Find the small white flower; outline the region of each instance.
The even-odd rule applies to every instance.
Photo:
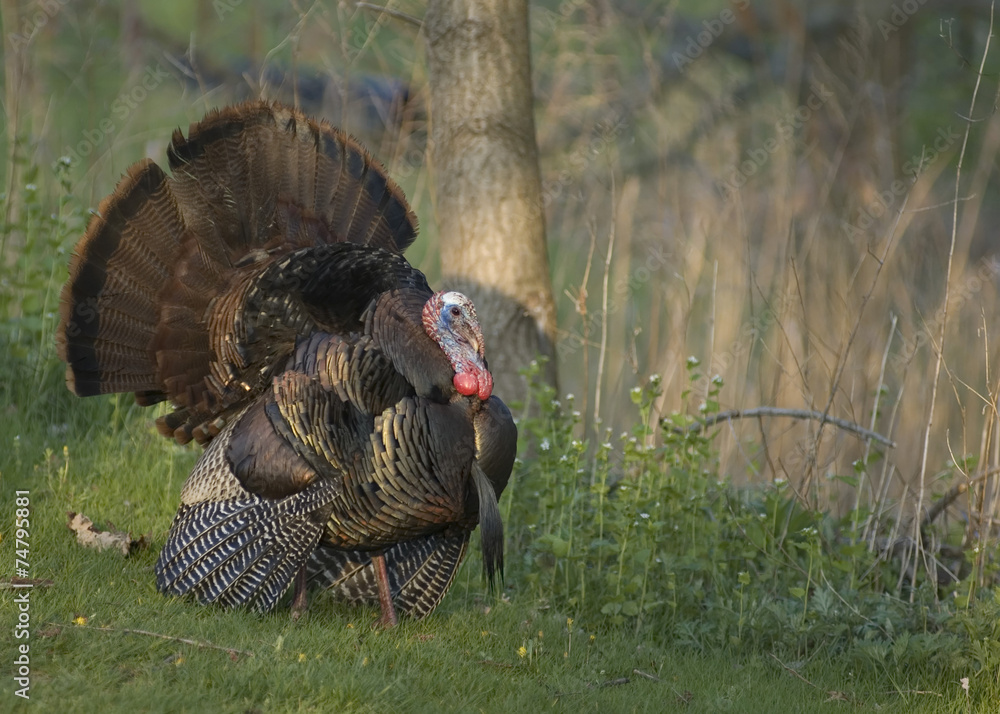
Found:
[[[689,356],[686,361],[687,367],[696,367],[701,364],[697,357],[693,356]]]
[[[639,514],[642,519],[649,519],[650,517],[650,515],[648,513],[642,512]]]
[[[559,462],[562,463],[568,463],[569,459],[568,455],[565,455],[565,454],[560,457]]]
[[[548,438],[543,438],[542,442],[540,444],[540,449],[543,451],[549,451],[550,447],[550,443]]]

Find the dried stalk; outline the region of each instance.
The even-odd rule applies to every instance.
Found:
[[[957,233],[959,196],[962,169],[971,131],[973,114],[993,33],[994,3],[991,3],[989,30],[982,55],[970,104],[966,126],[956,168],[955,186],[952,204],[952,223],[946,272],[945,291],[938,345],[927,420],[924,433],[919,474],[919,488],[917,498],[916,517],[922,511],[924,493],[926,486],[928,452],[939,380],[943,361],[944,343],[949,315],[950,285]],[[917,543],[914,553],[914,564],[911,581],[910,603],[916,591],[917,568],[920,552],[921,520],[914,516],[914,538]]]

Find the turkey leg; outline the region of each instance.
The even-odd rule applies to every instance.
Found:
[[[392,627],[398,624],[398,620],[392,600],[388,580],[387,570],[384,555],[381,553],[372,557],[372,561],[375,567],[375,571],[382,616],[377,624],[383,627]]]
[[[293,620],[298,620],[308,607],[307,578],[307,574],[306,565],[302,565],[295,579],[293,601],[291,607],[292,616]]]

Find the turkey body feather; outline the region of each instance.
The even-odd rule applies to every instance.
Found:
[[[133,166],[98,211],[76,249],[61,300],[58,351],[67,364],[67,386],[81,396],[132,391],[141,405],[170,400],[175,410],[156,421],[160,432],[183,443],[193,439],[208,446],[182,489],[181,505],[155,569],[160,590],[228,605],[271,610],[297,574],[350,601],[381,602],[384,622],[395,621],[394,608],[421,618],[434,609],[450,586],[474,528],[481,523],[485,568],[491,581],[502,568],[502,526],[496,504],[512,470],[517,434],[509,411],[492,390],[478,318],[469,299],[457,293],[435,293],[401,254],[417,235],[415,218],[398,186],[360,145],[338,130],[278,104],[252,102],[212,112],[183,135],[177,130],[168,151],[170,176],[149,159]]]

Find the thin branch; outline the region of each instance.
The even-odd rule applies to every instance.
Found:
[[[603,378],[607,349],[608,321],[609,280],[616,235],[616,226],[618,205],[615,201],[615,175],[611,171],[611,182],[612,214],[609,229],[609,239],[603,277],[602,292],[601,339],[596,378],[593,425],[595,429],[595,435],[599,439],[600,410],[603,382]]]
[[[873,431],[852,422],[813,410],[769,407],[759,407],[751,409],[733,410],[718,413],[686,428],[677,427],[673,428],[676,433],[697,433],[720,422],[733,419],[748,418],[755,418],[763,416],[780,417],[785,417],[808,420],[816,420],[822,423],[830,423],[846,431],[852,432],[867,439],[871,439],[891,448],[895,448],[895,442]]]
[[[943,207],[953,205],[955,199],[919,208],[909,209],[907,213],[917,213],[934,210]],[[973,195],[958,199],[959,201],[964,202],[976,198],[976,194],[971,194]]]
[[[52,580],[44,579],[34,579],[26,578],[12,577],[0,582],[0,590],[26,589],[36,587],[50,587],[55,584]]]
[[[243,655],[250,657],[255,656],[253,652],[216,645],[208,642],[167,635],[144,630],[124,628],[120,629],[108,627],[98,627],[86,625],[72,625],[72,627],[77,628],[89,629],[98,631],[140,635],[178,642],[202,648],[214,649],[226,652],[233,658]],[[48,624],[58,627],[66,626],[51,622]]]
[[[619,678],[598,683],[588,683],[585,688],[588,690],[599,689],[608,687],[625,685],[630,683],[630,679],[626,677]],[[574,692],[558,692],[553,695],[556,698],[585,693],[587,690],[579,690]]]
[[[971,486],[981,482],[996,474],[1000,473],[1000,467],[996,467],[990,469],[971,480],[958,483],[943,494],[939,500],[930,507],[921,522],[921,529],[925,528],[933,522],[937,517],[943,511],[949,506],[961,495],[967,492]]]
[[[655,675],[649,674],[638,669],[633,669],[633,674],[640,676],[655,682],[659,682],[662,680]]]
[[[923,500],[926,484],[929,445],[934,416],[938,387],[943,360],[943,354],[948,323],[952,270],[957,234],[958,214],[962,169],[969,141],[972,124],[967,122],[957,163],[956,169],[951,231],[945,278],[945,290],[935,364],[926,424],[924,431],[919,473],[919,491],[917,495],[917,507],[914,513],[914,538],[919,544],[921,540],[921,522],[918,518],[923,506]],[[975,84],[970,102],[969,115],[973,115],[980,87],[982,76],[993,35],[994,19],[994,3],[991,3],[989,27]],[[917,547],[914,557],[914,564],[911,583],[910,603],[914,601],[920,552]]]
[[[807,679],[794,669],[782,662],[773,652],[768,654],[785,670],[806,684],[818,690],[821,688]]]
[[[359,8],[385,14],[395,19],[403,21],[413,25],[418,28],[422,27],[423,23],[420,19],[407,13],[384,6],[366,2],[356,2],[355,5]]]

